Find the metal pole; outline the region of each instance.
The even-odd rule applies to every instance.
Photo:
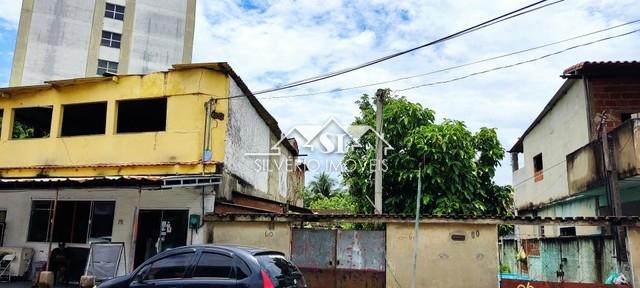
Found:
[[[601,134],[602,148],[605,168],[604,171],[611,201],[609,204],[612,215],[618,217],[622,216],[622,212],[619,188],[618,180],[618,176],[615,158],[615,154],[612,153],[612,147],[615,151],[615,143],[611,147],[609,146],[607,129],[608,115],[604,110],[601,115],[601,120],[598,128],[599,128]],[[623,228],[617,225],[613,225],[611,226],[616,246],[616,257],[619,264],[622,262],[627,262],[627,256],[625,238]]]
[[[376,131],[378,135],[376,139],[376,151],[375,174],[375,190],[374,199],[376,214],[382,214],[382,165],[383,155],[382,138],[384,137],[383,126],[383,111],[384,99],[386,95],[387,91],[384,89],[378,89],[376,93]]]
[[[56,215],[57,205],[59,193],[59,189],[60,188],[56,187],[55,196],[53,207],[52,216],[50,220],[51,224],[51,227],[48,242],[49,240],[48,246],[47,263],[45,271],[50,271],[50,264],[52,248],[52,244],[54,231]]]
[[[416,215],[415,219],[414,238],[413,263],[412,284],[412,288],[416,288],[417,270],[417,258],[418,254],[419,236],[419,230],[421,198],[421,166],[418,172],[418,184],[416,202]]]

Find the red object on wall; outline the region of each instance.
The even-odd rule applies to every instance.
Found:
[[[584,283],[562,282],[550,282],[532,281],[522,280],[502,279],[500,282],[500,287],[503,288],[613,288],[615,287],[620,288],[625,286],[616,285],[612,285],[592,283]]]

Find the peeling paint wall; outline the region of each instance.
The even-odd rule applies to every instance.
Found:
[[[282,252],[289,256],[291,249],[291,229],[290,224],[286,223],[244,222],[232,223],[234,222],[215,222],[208,224],[213,233],[213,243],[220,244],[232,244],[271,249]]]
[[[444,224],[422,224],[420,228],[416,287],[498,287],[498,268],[497,229],[496,225]],[[414,239],[414,226],[410,223],[402,224],[387,224],[386,237],[386,254],[387,264],[386,287],[411,287]],[[466,237],[464,241],[455,241],[451,238],[453,234]]]
[[[640,287],[640,227],[629,227],[627,230],[627,241],[629,254],[629,258],[631,265],[630,269],[632,273],[631,277],[629,277],[633,284],[633,287]]]
[[[225,170],[236,175],[253,186],[259,192],[266,193],[268,190],[268,173],[269,165],[267,156],[255,156],[247,155],[247,153],[269,153],[271,132],[269,128],[246,97],[241,97],[227,100],[229,106],[228,125],[225,138]],[[229,77],[229,95],[239,95],[243,94],[236,82]]]

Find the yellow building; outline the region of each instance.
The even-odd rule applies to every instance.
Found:
[[[89,242],[101,241],[125,242],[127,262],[137,264],[161,250],[180,245],[211,242],[212,238],[198,221],[207,213],[215,211],[274,211],[283,212],[302,204],[295,183],[300,183],[296,166],[297,149],[295,141],[279,141],[282,135],[276,120],[267,112],[227,63],[177,64],[169,71],[140,75],[123,75],[52,81],[40,85],[0,88],[0,210],[5,216],[4,246],[32,247],[36,253],[36,261],[47,260],[47,241],[65,242],[74,247],[88,247]],[[48,225],[55,216],[53,228]]]

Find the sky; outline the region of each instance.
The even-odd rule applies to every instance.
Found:
[[[458,1],[436,0],[360,0],[350,1],[330,0],[306,1],[198,0],[194,44],[193,62],[225,61],[229,63],[253,92],[355,65],[428,42],[531,3],[534,0],[474,0]],[[453,119],[464,121],[470,130],[476,131],[481,127],[496,128],[502,145],[508,150],[534,119],[564,81],[559,76],[565,68],[583,61],[640,60],[640,32],[625,36],[583,47],[537,61],[468,78],[460,81],[399,92],[403,96],[435,111],[438,121]],[[294,89],[259,95],[259,98],[332,90],[420,74],[565,39],[589,32],[640,19],[640,0],[568,0],[531,13],[514,18],[438,45],[431,46],[365,69]],[[640,28],[640,22],[605,32],[537,50],[449,71],[373,87],[304,97],[265,99],[260,100],[277,120],[283,131],[302,125],[320,125],[332,117],[341,123],[349,124],[358,112],[354,102],[363,92],[373,95],[378,88],[400,89],[425,83],[446,80],[503,65],[531,59],[576,45]],[[0,64],[0,87],[8,84],[20,8],[20,0],[0,0]],[[511,184],[511,170],[507,156],[494,179],[500,184]]]

